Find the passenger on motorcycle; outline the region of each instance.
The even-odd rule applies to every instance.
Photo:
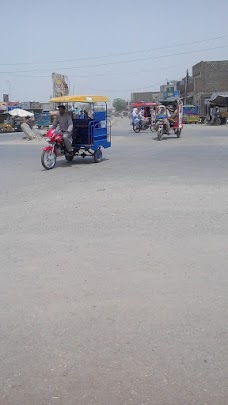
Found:
[[[149,126],[151,122],[150,117],[147,118],[145,115],[145,111],[144,108],[141,108],[139,115],[139,118],[142,129],[147,129]]]
[[[131,118],[132,118],[131,123],[134,127],[134,125],[137,126],[139,125],[139,119],[138,112],[137,108],[134,108],[132,112]]]
[[[53,124],[52,129],[56,129],[58,125],[60,130],[63,135],[64,142],[66,148],[69,153],[73,152],[72,145],[72,140],[73,122],[71,117],[69,113],[67,113],[64,105],[58,105],[59,113],[56,117]]]

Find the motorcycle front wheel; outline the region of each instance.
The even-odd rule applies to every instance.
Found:
[[[140,131],[140,125],[137,125],[133,124],[133,129],[135,133],[139,133]]]
[[[56,162],[56,155],[54,151],[46,150],[47,151],[43,151],[41,157],[41,162],[43,166],[46,170],[50,170],[51,169],[55,166]]]
[[[176,132],[177,139],[178,138],[180,138],[181,134],[181,129],[177,129]]]
[[[157,132],[157,136],[159,141],[163,140],[162,139],[163,133],[163,128],[159,128]]]

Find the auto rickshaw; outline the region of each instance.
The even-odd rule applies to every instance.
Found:
[[[105,96],[75,95],[70,96],[56,97],[49,101],[56,104],[66,104],[69,114],[72,113],[73,117],[72,119],[73,123],[72,144],[73,153],[70,153],[66,150],[62,135],[51,129],[47,132],[46,138],[49,144],[50,145],[44,148],[41,158],[41,162],[45,169],[49,170],[55,166],[57,157],[64,156],[68,161],[72,161],[75,156],[80,156],[84,158],[87,156],[93,157],[95,163],[99,163],[102,159],[102,148],[109,148],[111,145],[111,123],[107,116],[107,102],[110,100]],[[73,109],[75,102],[89,106],[89,114],[78,116],[74,116],[73,112],[69,112],[69,104]]]
[[[150,129],[153,133],[154,129],[155,120],[155,116],[156,106],[159,104],[156,102],[136,102],[131,104],[131,109],[133,109],[137,108],[138,112],[143,109],[144,111],[144,116],[145,120],[142,124],[139,119],[139,121],[136,125],[132,123],[131,122],[134,132],[138,133],[142,130]]]
[[[173,130],[177,138],[180,138],[183,127],[183,101],[179,98],[172,98],[162,101],[160,105],[157,106],[156,113],[156,117],[155,128],[157,132],[158,141],[162,140],[163,135],[171,135],[170,130]]]

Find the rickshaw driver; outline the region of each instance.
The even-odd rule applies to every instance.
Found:
[[[171,115],[167,107],[163,105],[159,105],[157,109],[157,112],[156,116],[159,115],[161,115],[165,117],[165,119],[167,130],[167,134],[169,134],[170,128],[170,124],[169,120],[171,116]]]
[[[167,107],[167,111],[168,125],[168,132],[169,134],[170,127],[170,123],[173,123],[174,124],[176,120],[176,118],[178,114],[178,109],[177,105],[173,105],[175,106],[168,108],[170,107]]]
[[[59,113],[56,117],[53,124],[52,129],[56,129],[58,125],[60,129],[60,130],[63,134],[63,138],[64,140],[65,146],[68,152],[71,153],[73,152],[72,145],[72,141],[73,123],[72,119],[69,113],[66,112],[66,109],[64,105],[58,105]]]

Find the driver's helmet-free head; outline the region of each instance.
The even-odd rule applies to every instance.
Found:
[[[165,114],[166,114],[166,107],[164,105],[160,105],[160,107],[159,105],[157,111],[158,115]]]

